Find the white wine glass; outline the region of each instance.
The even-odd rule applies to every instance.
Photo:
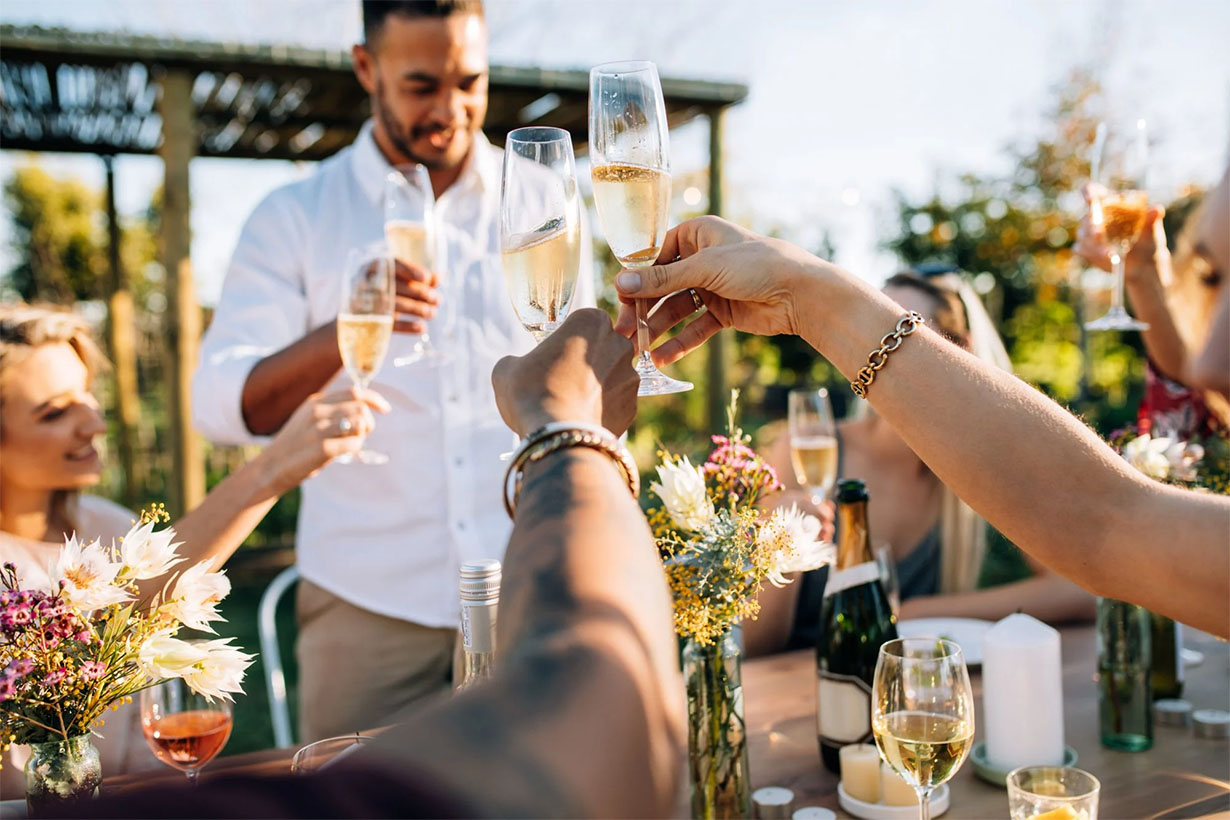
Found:
[[[872,691],[872,728],[882,759],[914,788],[919,797],[920,820],[929,820],[931,791],[954,776],[964,762],[972,746],[974,734],[974,704],[967,668],[959,646],[951,641],[926,638],[908,638],[889,641],[881,646],[874,675]]]
[[[590,71],[589,148],[595,202],[606,239],[615,257],[626,268],[642,268],[655,264],[668,228],[671,193],[668,129],[664,101],[657,69],[653,62],[621,62],[599,65]],[[646,319],[650,306],[645,300],[636,300],[638,358],[635,366],[641,378],[639,396],[667,394],[692,390],[693,384],[666,376],[657,369],[650,356],[650,336]]]
[[[142,690],[140,694],[140,708],[142,731],[149,747],[160,761],[185,773],[190,783],[195,784],[199,771],[222,750],[230,736],[233,724],[232,702],[219,698],[211,699],[192,690],[182,679],[172,678]]]
[[[1112,269],[1112,289],[1111,306],[1106,314],[1085,324],[1088,330],[1147,330],[1149,325],[1130,316],[1124,307],[1124,272],[1126,257],[1139,238],[1144,228],[1148,207],[1146,180],[1148,161],[1147,127],[1145,120],[1139,119],[1125,127],[1115,128],[1103,121],[1096,128],[1091,163],[1091,177],[1097,188],[1090,204],[1091,223],[1103,227],[1110,250]]]
[[[838,445],[834,418],[828,391],[821,389],[792,389],[788,395],[788,426],[792,467],[797,481],[811,493],[813,505],[823,504],[837,477],[838,459]]]
[[[500,239],[504,273],[513,307],[521,323],[539,342],[560,325],[569,313],[579,273],[581,252],[580,217],[573,148],[569,131],[550,127],[528,127],[510,131],[505,147],[502,184]]]
[[[345,370],[360,393],[365,391],[383,364],[392,332],[395,279],[393,258],[384,243],[377,243],[362,249],[352,249],[348,254],[348,261],[342,277],[340,306],[337,318],[338,346]],[[388,455],[363,449],[354,454],[343,454],[334,460],[341,463],[358,462],[375,465],[387,463]]]
[[[438,240],[434,218],[435,200],[427,169],[419,164],[396,166],[386,174],[384,188],[385,217],[384,226],[385,241],[394,259],[404,264],[411,264],[439,275]],[[394,366],[400,367],[422,361],[438,365],[447,361],[447,354],[437,349],[431,342],[428,324],[424,319],[424,329],[410,354],[393,359]]]

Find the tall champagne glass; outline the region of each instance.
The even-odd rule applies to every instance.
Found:
[[[974,704],[967,668],[960,648],[953,642],[928,638],[912,639],[890,640],[881,646],[874,676],[872,692],[872,728],[882,759],[911,785],[919,795],[920,820],[929,820],[931,792],[954,775],[964,762],[972,746],[974,734]]]
[[[797,481],[810,491],[814,505],[822,504],[837,477],[838,451],[834,418],[827,389],[793,389],[788,396],[788,421],[791,461]]]
[[[142,730],[147,743],[157,758],[166,764],[185,772],[190,783],[195,783],[199,770],[217,755],[225,745],[231,733],[233,722],[231,701],[219,699],[211,700],[195,692],[181,679],[175,678],[142,690],[140,700]]]
[[[1123,128],[1113,128],[1106,122],[1099,123],[1096,129],[1090,176],[1099,187],[1091,202],[1091,222],[1103,226],[1111,252],[1113,282],[1111,307],[1105,315],[1086,324],[1088,330],[1148,330],[1148,324],[1131,317],[1124,308],[1124,271],[1126,257],[1143,232],[1148,208],[1148,200],[1145,188],[1148,157],[1146,120],[1140,119]]]
[[[385,210],[384,234],[386,242],[394,258],[404,264],[412,264],[439,274],[438,244],[434,219],[434,195],[427,169],[419,164],[397,166],[386,174],[384,190]],[[425,328],[410,354],[394,359],[394,366],[404,366],[420,361],[439,364],[447,360],[447,355],[433,346],[426,323]]]
[[[392,332],[395,275],[392,255],[382,242],[363,249],[351,249],[341,283],[341,298],[337,322],[339,351],[346,371],[360,392],[366,389],[384,362]],[[368,464],[382,464],[388,461],[387,455],[362,449],[354,455],[344,454],[335,460],[341,463],[349,463],[355,460]]]
[[[580,266],[581,243],[580,218],[573,149],[569,132],[558,128],[531,127],[513,130],[508,136],[504,156],[501,209],[501,248],[504,273],[513,307],[523,326],[540,342],[565,319],[570,309]]]
[[[590,71],[589,148],[595,201],[601,225],[613,254],[622,265],[631,269],[654,265],[663,244],[668,225],[671,191],[668,133],[664,102],[656,66],[650,62],[622,62],[599,65]],[[638,396],[659,395],[692,390],[693,384],[665,376],[653,364],[649,350],[651,342],[646,318],[650,305],[644,300],[636,301],[639,355],[635,366],[641,378]]]

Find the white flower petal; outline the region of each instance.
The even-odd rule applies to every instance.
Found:
[[[702,467],[691,465],[689,458],[678,460],[668,459],[656,468],[660,481],[652,483],[650,489],[661,498],[669,516],[676,526],[688,531],[700,531],[711,521],[714,513],[712,502],[708,495]]]
[[[197,564],[180,574],[172,593],[162,609],[188,627],[214,633],[208,622],[222,620],[217,610],[217,604],[230,593],[231,585],[224,572],[210,572],[211,562],[205,561]]]
[[[175,548],[179,544],[171,542],[175,535],[174,529],[168,528],[158,532],[153,531],[156,522],[150,521],[143,525],[137,524],[121,539],[119,553],[123,566],[122,575],[139,580],[149,579],[159,577],[184,560],[177,555]]]

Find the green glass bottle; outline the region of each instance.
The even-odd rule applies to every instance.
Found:
[[[867,515],[868,493],[862,480],[848,479],[839,481],[837,499],[838,552],[835,566],[830,569],[824,593],[817,650],[817,729],[822,762],[830,771],[839,772],[839,749],[847,744],[871,742],[871,688],[880,645],[897,638],[896,623],[871,546]]]
[[[1168,617],[1151,612],[1152,650],[1151,682],[1153,700],[1179,698],[1182,693],[1184,681],[1184,669],[1181,655],[1182,643],[1181,625]]]

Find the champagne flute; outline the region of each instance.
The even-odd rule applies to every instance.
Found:
[[[600,65],[590,71],[589,146],[595,203],[608,244],[620,264],[630,269],[653,266],[661,249],[668,226],[671,192],[668,133],[664,102],[656,66],[650,62],[623,62]],[[638,396],[659,395],[692,390],[693,384],[663,375],[653,364],[649,350],[651,342],[646,317],[650,306],[645,300],[636,300],[638,360],[635,366],[641,378]]]
[[[173,678],[141,691],[140,700],[142,730],[147,743],[157,758],[166,764],[185,772],[189,782],[195,784],[200,769],[216,756],[226,744],[233,727],[232,704],[229,700],[207,698],[191,689],[182,679]]]
[[[392,332],[395,279],[393,259],[385,245],[378,243],[363,249],[353,249],[349,252],[347,265],[342,277],[340,306],[337,318],[338,345],[345,370],[360,392],[366,389],[384,361]],[[388,463],[387,455],[362,449],[356,455],[344,454],[334,459],[341,463],[359,462],[373,465]]]
[[[433,191],[427,169],[419,164],[397,166],[386,174],[384,189],[385,209],[384,233],[386,242],[394,258],[402,263],[416,265],[428,271],[437,272],[437,238],[433,217],[435,204]],[[393,365],[399,367],[422,361],[439,364],[447,360],[447,355],[434,348],[426,325],[411,354],[394,359]]]
[[[580,215],[572,144],[569,131],[550,127],[530,127],[513,130],[508,136],[504,156],[500,228],[503,268],[513,307],[523,326],[540,342],[564,320],[569,312],[579,272],[581,250]]]
[[[816,506],[822,504],[837,478],[838,445],[833,414],[827,389],[792,389],[788,396],[788,423],[792,466],[797,481],[808,489]]]
[[[974,733],[974,709],[972,691],[965,662],[959,646],[950,641],[925,638],[890,640],[881,646],[874,675],[872,694],[872,729],[883,760],[912,786],[918,794],[921,820],[929,820],[931,791],[954,775],[964,762],[972,746]]]
[[[1092,223],[1103,226],[1111,252],[1113,282],[1111,307],[1105,315],[1086,324],[1087,330],[1148,330],[1148,324],[1131,317],[1124,308],[1124,268],[1127,255],[1142,233],[1148,208],[1148,199],[1145,190],[1148,154],[1146,121],[1140,118],[1131,127],[1113,129],[1104,121],[1096,128],[1091,167],[1091,178],[1100,188],[1090,203]]]

